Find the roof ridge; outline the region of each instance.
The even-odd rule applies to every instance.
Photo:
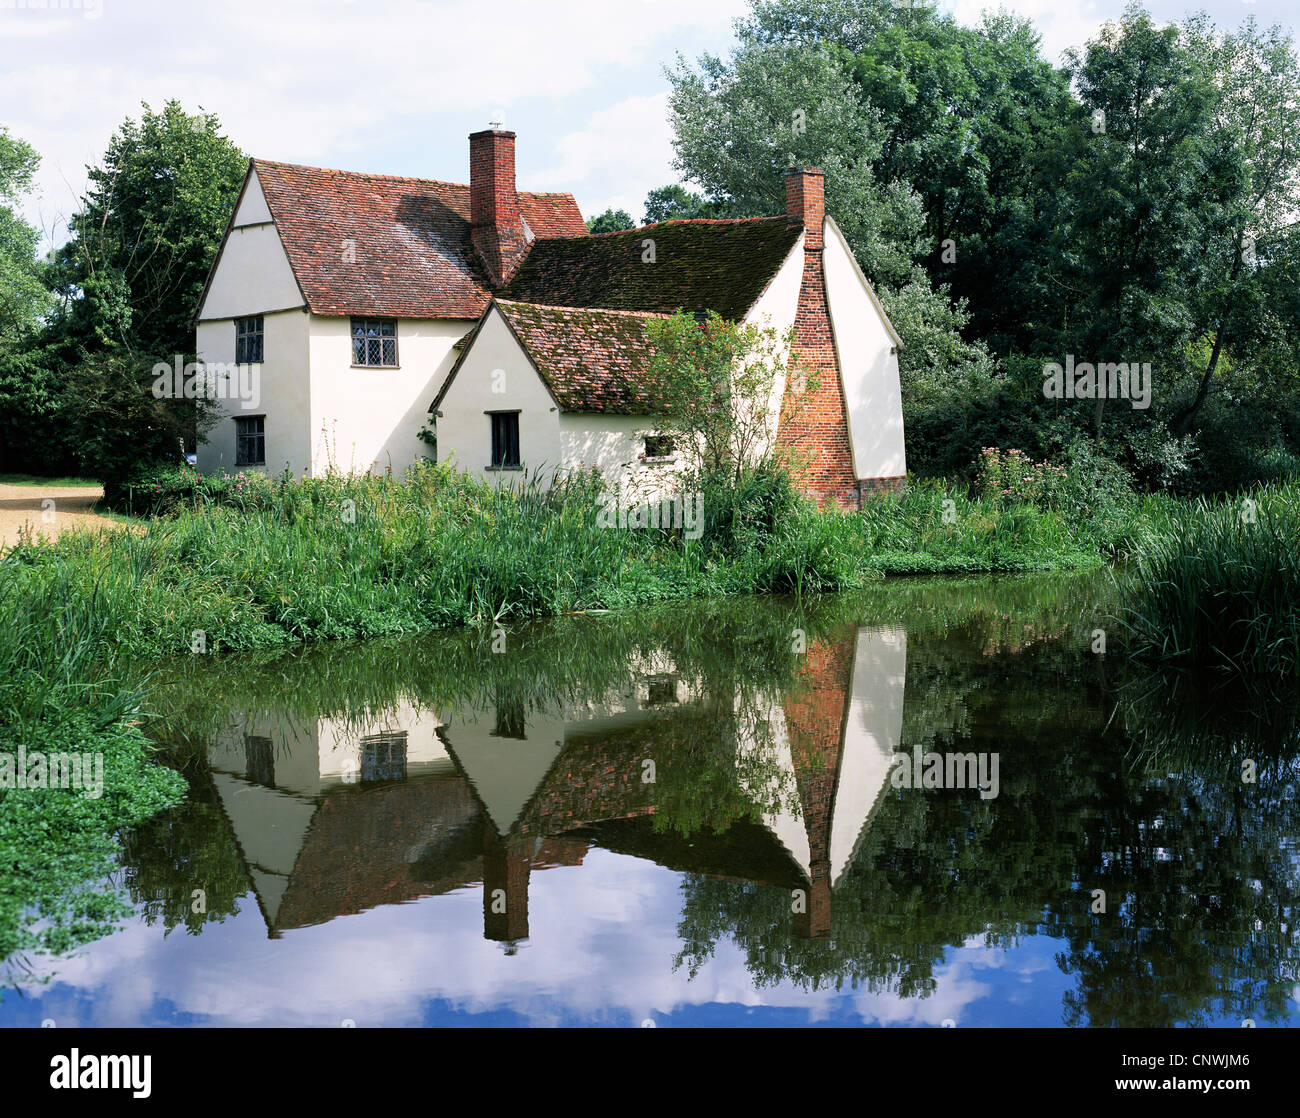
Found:
[[[586,233],[586,236],[594,239],[614,237],[644,231],[666,225],[738,225],[752,223],[783,221],[787,219],[785,214],[741,218],[673,218],[621,230],[615,230],[599,234]]]
[[[596,313],[643,318],[671,318],[671,314],[666,312],[620,309],[595,306],[580,306],[544,303],[515,299],[504,299],[495,295],[493,301],[500,305],[511,307],[532,307],[537,309],[570,312]]]
[[[251,163],[255,166],[265,166],[306,171],[313,171],[359,179],[378,179],[394,182],[427,184],[469,190],[471,184],[434,179],[373,172],[348,171],[343,169],[300,164],[250,157]],[[532,191],[518,190],[517,194],[532,197],[555,197],[564,198],[573,197],[572,192],[554,191]]]

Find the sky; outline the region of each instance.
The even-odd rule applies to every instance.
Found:
[[[86,187],[85,165],[98,162],[114,130],[145,101],[157,110],[168,99],[216,113],[226,134],[245,152],[264,158],[358,171],[468,181],[468,134],[500,119],[516,134],[519,189],[573,192],[585,216],[620,207],[640,221],[647,191],[681,178],[673,168],[664,66],[705,53],[725,54],[734,43],[733,20],[749,9],[742,0],[426,0],[0,0],[0,125],[32,144],[42,156],[36,191],[21,208],[53,244]],[[1032,18],[1052,60],[1122,12],[1126,0],[1001,0],[1003,6]],[[1203,7],[1221,27],[1234,27],[1248,18],[1294,30],[1298,14],[1293,0],[1151,0],[1150,11],[1164,21]],[[990,0],[937,0],[962,23],[975,23]]]

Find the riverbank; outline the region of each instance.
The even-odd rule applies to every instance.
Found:
[[[0,753],[52,742],[106,759],[102,796],[11,787],[0,804],[0,859],[19,868],[57,857],[75,878],[96,859],[111,858],[113,832],[175,800],[184,786],[179,775],[153,763],[139,725],[147,683],[134,665],[172,656],[287,647],[306,642],[375,638],[474,624],[486,633],[532,618],[751,594],[809,594],[858,589],[891,575],[1086,569],[1114,555],[1175,549],[1201,511],[1164,497],[1130,498],[1064,508],[925,482],[874,500],[860,513],[817,512],[778,478],[755,478],[744,489],[701,494],[699,530],[602,526],[600,491],[592,480],[511,490],[491,487],[440,466],[418,467],[405,482],[385,477],[273,480],[247,475],[206,483],[182,474],[174,493],[158,485],[144,530],[21,543],[0,556]],[[0,950],[35,943],[24,913],[38,912],[59,939],[95,901],[61,886],[44,897],[24,888],[6,883]],[[1276,509],[1296,505],[1295,488],[1256,500],[1263,526],[1276,526]],[[1295,610],[1270,590],[1271,608]],[[74,898],[53,918],[54,897]],[[1154,606],[1147,615],[1151,632],[1162,623]],[[1276,566],[1256,568],[1260,578],[1273,579]]]

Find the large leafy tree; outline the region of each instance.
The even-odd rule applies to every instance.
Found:
[[[1251,19],[1237,31],[1220,35],[1203,15],[1191,18],[1181,30],[1185,51],[1210,96],[1206,143],[1207,174],[1202,196],[1213,210],[1207,215],[1205,240],[1201,247],[1199,280],[1189,299],[1193,330],[1208,342],[1209,352],[1193,370],[1195,390],[1174,419],[1175,430],[1188,431],[1208,397],[1226,356],[1236,353],[1239,364],[1251,364],[1250,355],[1269,351],[1289,332],[1293,346],[1300,341],[1300,316],[1296,316],[1294,288],[1288,300],[1284,283],[1279,292],[1272,289],[1292,250],[1300,199],[1300,71],[1291,40],[1276,28],[1262,32]],[[1260,372],[1286,370],[1294,380],[1295,359],[1259,368]]]
[[[53,275],[62,304],[50,330],[50,349],[64,365],[69,391],[66,413],[86,471],[104,480],[110,496],[142,466],[176,454],[178,440],[191,444],[206,422],[192,400],[158,401],[150,393],[153,364],[191,358],[194,348],[191,320],[246,169],[247,159],[221,132],[216,117],[209,113],[187,114],[178,102],[170,101],[157,113],[146,105],[139,121],[127,119],[112,137],[102,164],[89,170],[90,187],[81,209],[70,221],[70,239],[58,252]]]
[[[41,429],[58,408],[57,378],[52,375],[38,345],[38,337],[53,301],[46,285],[46,265],[38,256],[40,233],[20,216],[15,206],[29,190],[40,158],[31,145],[0,128],[0,470],[59,469],[67,463],[60,455],[59,440]]]
[[[587,220],[586,224],[588,232],[592,234],[601,234],[621,231],[634,228],[635,224],[629,213],[623,209],[616,210],[610,208],[602,213]]]
[[[835,47],[761,42],[749,35],[728,60],[705,54],[695,69],[682,60],[670,73],[670,106],[677,168],[730,214],[753,216],[781,213],[784,207],[784,170],[793,165],[818,165],[826,171],[826,210],[836,218],[864,270],[875,283],[905,343],[899,362],[905,380],[945,381],[989,370],[985,349],[962,339],[966,310],[932,285],[920,262],[925,253],[924,214],[920,198],[906,183],[880,181],[873,168],[887,138],[877,111],[865,104]]]
[[[168,356],[193,351],[190,321],[247,166],[247,157],[220,132],[216,116],[209,113],[187,114],[179,103],[171,100],[157,113],[146,105],[139,121],[127,119],[113,136],[100,166],[89,169],[90,186],[82,207],[70,223],[71,238],[58,255],[58,279],[67,303],[64,325],[68,339],[84,346],[117,347],[129,354]]]

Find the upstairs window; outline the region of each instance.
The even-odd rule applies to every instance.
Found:
[[[240,466],[265,465],[265,453],[264,416],[236,417],[236,465]]]
[[[396,320],[353,318],[351,322],[353,361],[353,366],[378,367],[397,367]]]
[[[264,358],[264,343],[263,316],[234,319],[236,332],[235,351],[235,364],[261,363]]]
[[[489,412],[491,424],[491,467],[501,469],[519,468],[520,464],[519,447],[519,412]]]

